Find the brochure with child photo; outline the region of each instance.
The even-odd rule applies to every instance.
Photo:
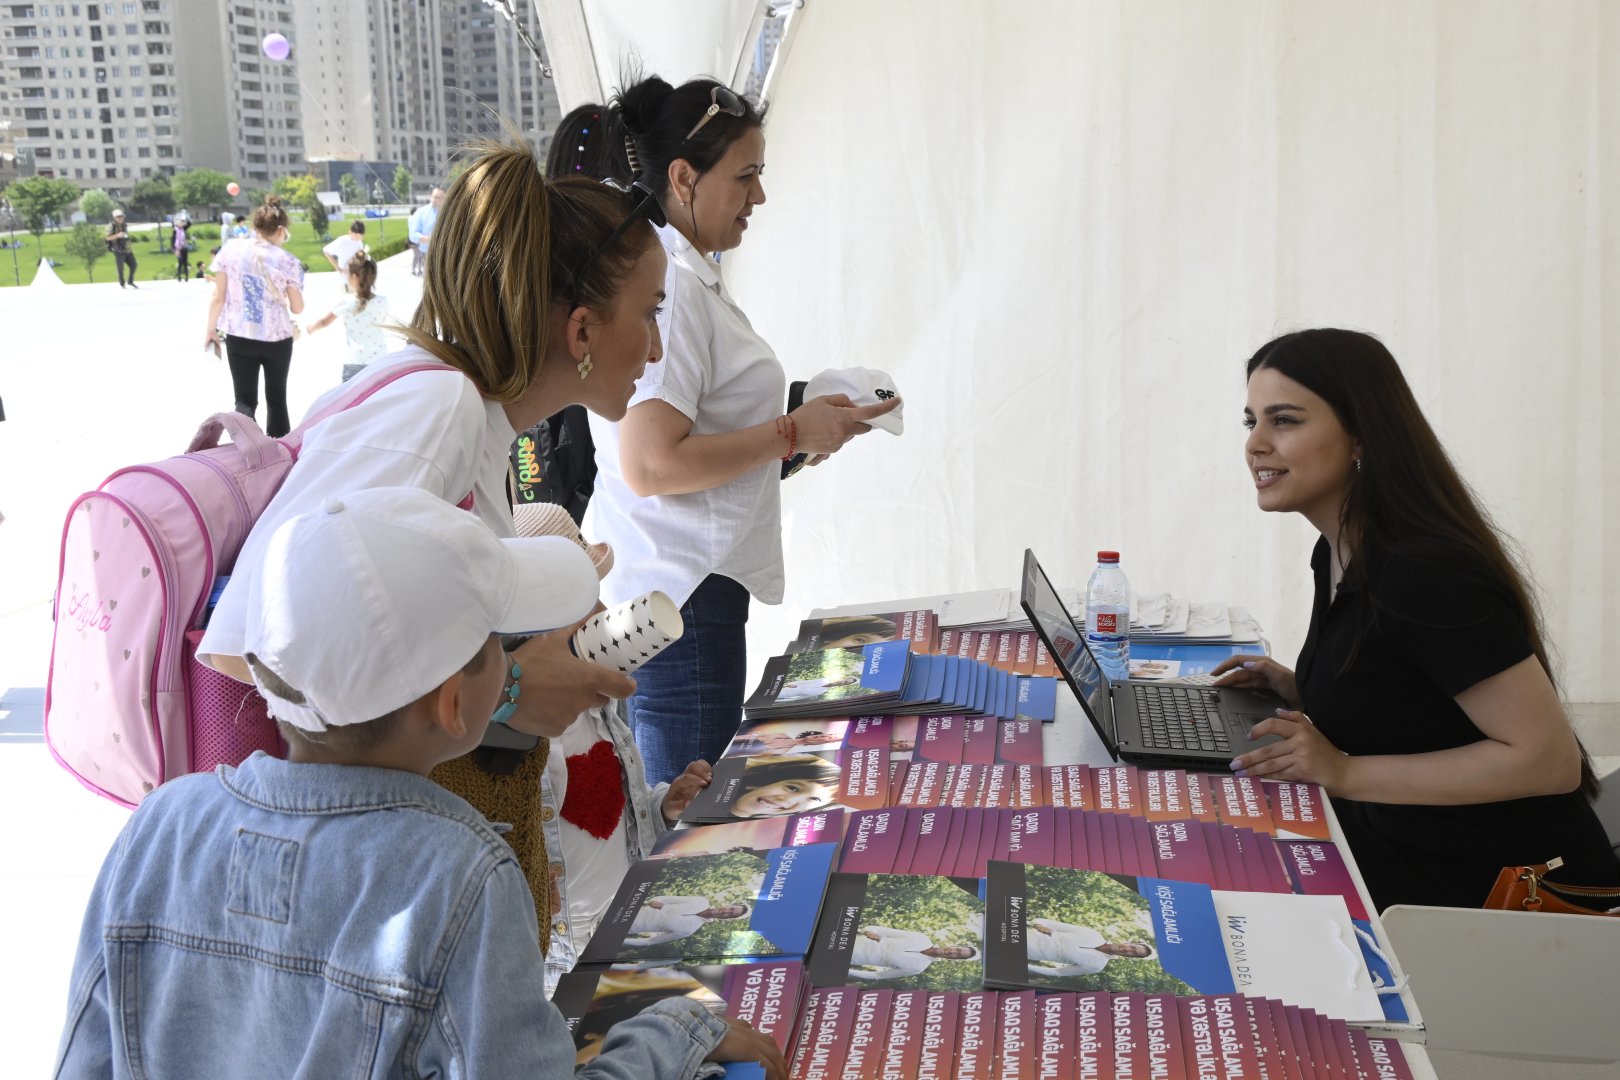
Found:
[[[888,787],[886,751],[877,747],[868,751],[854,750],[836,757],[805,753],[754,757],[723,757],[714,764],[710,783],[696,794],[679,819],[688,824],[709,824],[810,813],[842,805],[841,794],[852,785],[862,792],[869,786],[874,789],[874,796],[852,810],[884,805]]]
[[[580,963],[614,963],[691,960],[712,961],[741,957],[802,956],[806,951],[837,845],[825,844],[642,861],[632,865],[595,933],[581,954]]]
[[[915,653],[932,653],[939,650],[939,624],[936,614],[927,608],[908,611],[861,615],[829,616],[802,620],[795,640],[783,651],[788,654],[860,646],[882,642],[901,641],[910,643]]]

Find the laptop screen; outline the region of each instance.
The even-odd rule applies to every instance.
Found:
[[[1113,728],[1113,713],[1108,681],[1085,644],[1083,633],[1066,610],[1032,552],[1026,549],[1021,594],[1022,605],[1109,751],[1116,753],[1116,740]]]

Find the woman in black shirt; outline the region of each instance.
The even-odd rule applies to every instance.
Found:
[[[1566,860],[1555,880],[1591,885],[1620,883],[1620,868],[1590,804],[1597,786],[1589,761],[1568,722],[1550,673],[1539,616],[1527,585],[1494,526],[1451,464],[1390,353],[1374,338],[1346,330],[1320,329],[1290,334],[1266,344],[1247,362],[1246,452],[1261,510],[1300,512],[1321,534],[1312,556],[1315,596],[1308,634],[1293,671],[1267,657],[1234,657],[1215,668],[1222,686],[1268,686],[1293,706],[1254,728],[1284,739],[1234,759],[1232,769],[1252,776],[1320,782],[1330,795],[1377,908],[1398,902],[1478,907],[1503,866]]]

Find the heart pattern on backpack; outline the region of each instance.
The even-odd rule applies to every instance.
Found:
[[[151,568],[142,566],[140,573],[142,578],[148,577],[151,572]]]
[[[116,743],[121,743],[121,735],[117,732],[113,732],[112,735],[113,741]]]
[[[130,519],[128,517],[124,517],[120,520],[122,521],[122,526],[127,528],[130,523]]]
[[[108,606],[109,610],[116,610],[117,604],[117,600],[108,600]]]
[[[92,551],[93,562],[99,560],[100,553],[97,549]]]
[[[126,661],[130,658],[131,654],[130,650],[126,649],[123,652],[123,657]]]

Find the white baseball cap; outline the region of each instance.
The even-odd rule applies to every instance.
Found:
[[[887,373],[878,370],[855,367],[842,369],[827,369],[814,376],[806,385],[802,400],[843,393],[857,406],[872,405],[898,396],[894,381]],[[903,403],[889,412],[869,421],[870,426],[898,435],[903,433]]]
[[[557,537],[498,539],[478,517],[417,488],[378,488],[346,494],[277,527],[267,547],[264,564],[250,582],[244,654],[273,717],[312,732],[374,720],[423,697],[469,663],[491,633],[532,633],[570,625],[587,616],[598,598],[598,579],[590,558],[573,540]]]

